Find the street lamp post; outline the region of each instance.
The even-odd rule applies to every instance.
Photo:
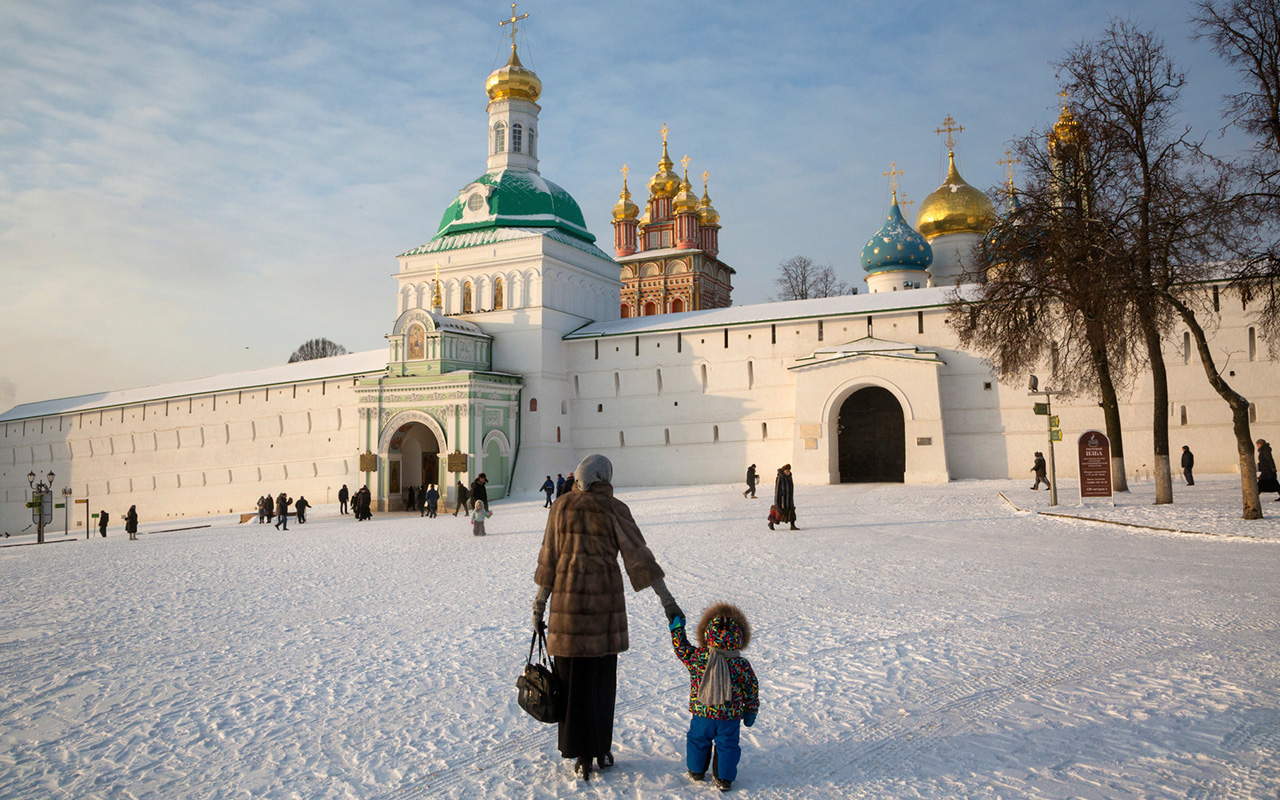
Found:
[[[72,488],[68,485],[61,488],[61,493],[64,499],[64,536],[69,536],[69,512],[70,498],[72,494]]]
[[[28,481],[32,488],[32,500],[33,518],[37,527],[37,543],[44,543],[44,529],[46,524],[52,521],[52,486],[56,475],[50,470],[46,476],[47,482],[36,483],[36,476],[33,471],[28,473]]]
[[[1050,507],[1058,505],[1056,471],[1054,455],[1054,437],[1055,429],[1051,406],[1051,396],[1064,393],[1060,391],[1038,390],[1038,378],[1033,373],[1030,377],[1028,387],[1030,396],[1043,395],[1045,399],[1043,415],[1048,419],[1048,445],[1049,449],[1048,458],[1050,489]],[[1035,413],[1040,414],[1039,409]]]

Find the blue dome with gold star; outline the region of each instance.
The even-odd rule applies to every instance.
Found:
[[[933,257],[932,248],[922,235],[912,228],[902,215],[895,194],[887,219],[878,232],[868,242],[861,252],[861,263],[864,270],[869,273],[897,270],[926,270],[932,263]]]

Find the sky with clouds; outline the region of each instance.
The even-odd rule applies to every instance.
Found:
[[[0,410],[17,403],[159,383],[279,364],[303,341],[323,335],[355,351],[381,347],[396,313],[395,255],[429,241],[457,190],[485,171],[485,78],[506,60],[510,42],[496,23],[512,13],[507,2],[275,0],[148,3],[6,0],[0,18],[0,389]],[[1003,155],[1011,140],[1052,123],[1059,109],[1053,61],[1121,15],[1157,32],[1190,79],[1181,101],[1185,120],[1220,155],[1242,146],[1234,137],[1219,138],[1221,95],[1236,86],[1235,74],[1190,35],[1191,3],[1176,0],[1044,2],[722,2],[533,0],[521,5],[520,58],[543,80],[539,142],[540,172],[575,195],[601,247],[611,253],[610,213],[627,163],[638,202],[661,153],[660,126],[669,125],[672,158],[690,155],[690,176],[710,171],[710,194],[721,215],[721,258],[736,269],[735,305],[767,301],[779,262],[799,253],[832,265],[844,280],[862,285],[858,254],[887,211],[889,162],[903,170],[902,190],[918,203],[945,175],[946,151],[935,131],[949,113],[964,127],[955,150],[962,175],[983,190],[1003,181]]]

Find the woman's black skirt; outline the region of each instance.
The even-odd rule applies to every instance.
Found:
[[[558,725],[558,748],[564,758],[599,757],[611,752],[613,722],[616,694],[617,654],[599,657],[554,657],[553,671],[559,681],[565,700],[564,718]]]

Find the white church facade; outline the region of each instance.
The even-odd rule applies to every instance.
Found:
[[[398,510],[405,488],[433,482],[447,489],[486,472],[492,498],[536,491],[548,474],[567,473],[588,452],[610,457],[619,486],[738,482],[753,462],[765,477],[789,462],[799,485],[861,481],[922,483],[1028,476],[1033,451],[1047,447],[1045,421],[1023,389],[999,385],[982,359],[959,348],[947,322],[958,254],[990,225],[989,213],[955,170],[922,207],[915,229],[904,221],[895,200],[885,225],[862,252],[870,293],[746,306],[726,305],[733,271],[717,260],[719,215],[672,172],[665,146],[645,216],[625,196],[615,211],[615,255],[598,248],[573,197],[538,172],[540,80],[520,63],[513,43],[511,59],[488,78],[487,169],[450,203],[432,240],[399,256],[387,349],[172,384],[25,404],[0,414],[0,529],[16,532],[30,524],[28,474],[56,473],[55,485],[116,516],[135,503],[146,520],[251,511],[258,496],[286,491],[315,505],[336,502],[338,488],[369,486],[380,509]],[[1178,331],[1168,339],[1171,445],[1191,445],[1201,472],[1234,472],[1237,463],[1228,408],[1209,387],[1191,344]],[[1213,346],[1231,354],[1232,384],[1252,400],[1256,436],[1280,436],[1280,392],[1275,385],[1276,365],[1238,301],[1224,302]],[[1131,477],[1150,472],[1151,387],[1138,383],[1122,411]],[[1054,403],[1066,437],[1104,425],[1096,402],[1080,399]],[[1058,474],[1073,476],[1072,459],[1062,458]]]

